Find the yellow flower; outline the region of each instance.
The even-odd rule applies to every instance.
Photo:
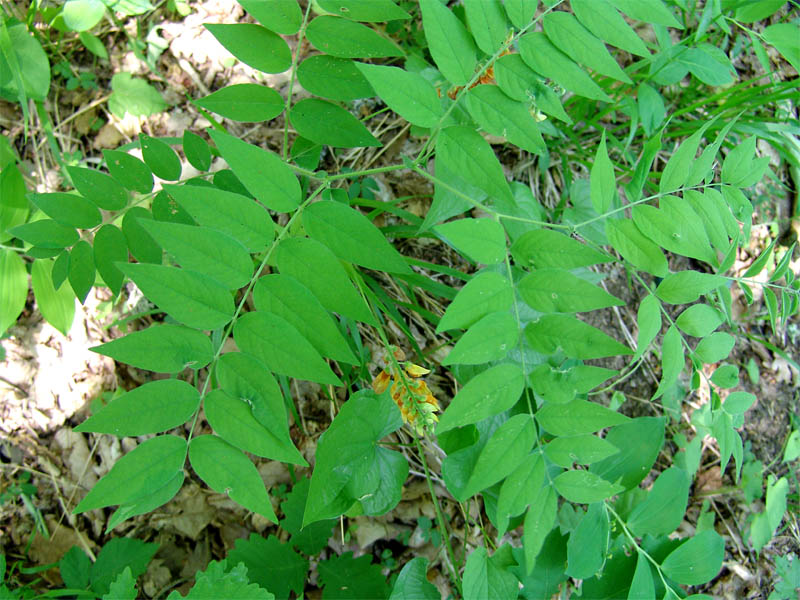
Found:
[[[372,388],[378,395],[385,391],[391,381],[390,395],[400,409],[403,421],[414,427],[418,435],[423,436],[426,431],[432,431],[438,419],[435,413],[440,409],[438,402],[431,392],[424,380],[419,378],[431,372],[430,370],[405,360],[405,354],[400,348],[391,347],[392,354],[398,363],[402,363],[403,373],[399,372],[391,361],[386,356],[383,361],[387,366],[372,380]]]

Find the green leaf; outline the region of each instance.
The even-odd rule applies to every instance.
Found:
[[[306,338],[291,324],[277,315],[263,312],[252,312],[239,317],[234,328],[234,337],[240,349],[253,355],[264,363],[270,370],[279,374],[324,384],[342,385],[339,379]]]
[[[385,102],[388,107],[411,123],[423,127],[432,127],[438,123],[442,113],[441,102],[434,87],[419,73],[413,73],[397,67],[372,65],[361,63],[355,63],[355,67],[366,79],[379,97]]]
[[[653,295],[649,295],[642,300],[638,309],[637,316],[638,335],[637,336],[637,347],[633,359],[635,361],[642,356],[661,329],[661,313],[659,300]]]
[[[624,305],[623,301],[609,294],[603,289],[576,276],[564,269],[548,268],[537,269],[525,276],[518,284],[518,290],[523,300],[531,307],[538,311],[547,313],[554,312],[581,312],[594,310],[607,307]]]
[[[448,306],[437,327],[437,332],[455,329],[468,328],[489,313],[506,311],[511,308],[513,301],[513,290],[506,278],[497,273],[489,271],[482,271],[473,277],[457,294]]]
[[[224,353],[218,360],[216,373],[222,389],[229,395],[244,402],[250,407],[253,417],[270,432],[276,440],[283,441],[288,448],[293,446],[289,434],[286,412],[286,403],[277,382],[264,364],[253,356],[242,352]]]
[[[151,326],[146,329],[134,332],[101,345],[90,348],[93,352],[110,357],[117,361],[145,370],[161,373],[179,373],[188,367],[197,370],[209,364],[213,358],[214,350],[210,340],[206,335],[199,331],[176,325],[165,324],[157,326]]]
[[[173,149],[167,143],[162,140],[140,133],[139,140],[144,162],[152,171],[159,178],[170,181],[180,179],[182,169],[180,159]]]
[[[609,520],[608,513],[603,503],[597,502],[590,505],[575,529],[570,535],[567,546],[568,558],[566,573],[575,578],[582,579],[588,579],[603,568],[606,560],[609,540]]]
[[[208,228],[181,224],[142,220],[141,225],[165,251],[172,255],[182,267],[206,276],[232,290],[238,289],[248,284],[253,274],[253,262],[246,248],[238,241],[223,232]]]
[[[710,122],[703,126],[690,137],[679,145],[670,158],[663,170],[659,184],[659,192],[663,194],[680,189],[686,182],[691,172],[691,168],[696,159],[696,155],[700,142],[703,137],[706,127]]]
[[[313,94],[345,102],[375,95],[375,91],[354,61],[322,54],[309,57],[301,62],[297,70],[297,76],[300,83],[305,89]]]
[[[436,144],[437,158],[437,175],[440,161],[445,164],[448,170],[456,174],[469,184],[486,193],[490,198],[513,205],[513,197],[501,166],[490,145],[472,127],[458,126],[444,128],[440,133]]]
[[[647,57],[649,53],[644,43],[634,30],[617,11],[605,0],[572,0],[571,5],[576,17],[586,28],[603,41],[638,56]]]
[[[741,4],[736,9],[735,20],[745,23],[751,23],[765,19],[771,16],[783,6],[782,0],[755,0],[757,1]]]
[[[697,345],[695,349],[695,354],[704,364],[712,364],[721,361],[728,357],[735,344],[735,338],[729,334],[724,332],[717,332],[704,337]]]
[[[721,276],[689,270],[668,274],[656,289],[656,294],[661,300],[670,304],[683,304],[695,301],[701,296],[725,284],[726,279]]]
[[[467,559],[462,581],[463,589],[463,596],[465,600],[479,600],[487,598],[502,600],[509,600],[517,597],[519,588],[517,578],[511,573],[493,560],[502,550],[497,551],[493,557],[489,557],[485,547],[479,546],[471,553]]]
[[[154,182],[152,173],[145,163],[133,156],[121,151],[104,150],[103,155],[104,159],[113,178],[123,185],[126,189],[144,194],[150,193],[153,188]]]
[[[25,223],[29,212],[29,202],[26,196],[27,192],[24,180],[20,171],[14,161],[13,157],[9,157],[10,163],[0,170],[0,243],[8,240],[10,236],[7,232],[8,229]],[[6,138],[0,136],[0,155],[3,151],[2,140],[8,145]],[[5,158],[0,156],[0,165]]]
[[[420,6],[422,17],[424,34],[427,41],[429,50],[436,65],[447,80],[454,85],[464,85],[474,76],[477,59],[477,49],[472,37],[458,18],[447,7],[437,0],[420,0]]]
[[[428,559],[424,557],[415,557],[406,563],[401,570],[396,579],[389,600],[440,600],[440,594],[437,588],[427,580],[428,563]]]
[[[301,198],[300,184],[291,169],[275,154],[252,145],[227,134],[212,130],[209,134],[234,173],[251,194],[260,202],[276,212],[288,212],[293,210],[299,205]]]
[[[118,575],[116,579],[110,584],[108,594],[103,596],[103,600],[135,600],[137,595],[136,581],[131,572],[130,567],[126,567],[122,573]]]
[[[756,550],[760,552],[764,545],[772,538],[783,519],[787,508],[787,496],[789,489],[789,483],[785,476],[776,480],[774,475],[770,474],[767,481],[766,504],[764,512],[756,514],[751,526],[750,540]]]
[[[575,399],[566,404],[558,404],[546,403],[536,414],[536,419],[542,427],[555,436],[573,436],[593,433],[607,427],[629,422],[630,418],[599,404],[580,399]]]
[[[586,465],[599,461],[619,452],[619,449],[600,437],[588,434],[573,436],[557,437],[545,446],[545,455],[554,463],[565,468],[569,468],[575,463]]]
[[[398,57],[403,56],[403,51],[395,43],[380,35],[369,27],[341,17],[326,15],[322,15],[313,19],[309,24],[306,30],[308,41],[317,49],[326,54],[340,58],[365,58]]]
[[[277,415],[269,415],[276,420],[282,420],[284,424],[282,435],[277,437],[256,419],[250,406],[245,402],[228,394],[222,390],[214,390],[204,397],[203,406],[206,419],[217,435],[233,446],[257,456],[269,458],[275,460],[307,466],[306,461],[292,443],[290,438],[284,409]]]
[[[162,435],[144,441],[133,450],[117,460],[109,472],[101,479],[94,486],[73,511],[74,515],[94,509],[119,504],[125,504],[147,496],[154,490],[163,487],[182,470],[185,462],[187,445],[185,439],[170,435]]]
[[[391,0],[318,0],[320,7],[324,10],[347,18],[355,21],[370,22],[383,22],[393,20],[402,20],[409,19],[410,15],[404,10],[400,8]]]
[[[796,71],[800,71],[800,50],[796,42],[799,31],[797,25],[793,23],[784,22],[771,25],[765,28],[762,34],[765,41],[776,48],[785,59],[794,67]]]
[[[126,207],[128,200],[128,193],[122,185],[110,176],[97,170],[71,166],[67,166],[66,168],[75,187],[80,194],[100,208],[106,210],[119,210]]]
[[[60,288],[69,275],[70,252],[65,250],[58,255],[53,265],[52,273],[51,274],[54,288],[56,289]]]
[[[637,552],[637,561],[632,582],[627,596],[628,600],[637,600],[640,598],[647,598],[656,597],[654,583],[649,560],[642,552]]]
[[[31,201],[47,215],[63,225],[84,229],[90,229],[100,224],[102,220],[101,214],[97,207],[83,197],[73,194],[55,192],[57,193],[30,194]]]
[[[465,0],[464,5],[467,20],[472,34],[478,47],[487,55],[491,55],[498,51],[508,36],[508,25],[503,7],[500,0]]]
[[[253,122],[268,121],[280,115],[284,108],[284,102],[279,93],[271,88],[263,85],[245,83],[226,86],[201,99],[193,100],[194,104],[231,120],[243,122]]]
[[[628,422],[612,427],[606,435],[604,439],[620,449],[620,452],[589,466],[590,471],[609,481],[619,482],[626,489],[631,489],[639,484],[649,473],[664,443],[664,437],[665,417],[639,417]]]
[[[5,20],[2,31],[7,34],[2,42],[4,47],[0,49],[0,72],[2,76],[0,80],[0,87],[5,88],[16,99],[21,103],[25,103],[25,97],[40,101],[44,101],[49,91],[50,85],[50,67],[47,55],[36,37],[29,33],[25,24],[14,20],[9,20],[7,30]],[[21,83],[22,90],[18,89]]]
[[[372,558],[370,554],[363,555],[353,560],[353,552],[346,552],[340,556],[334,555],[330,558],[318,564],[319,575],[323,585],[323,599],[328,600],[351,600],[355,598],[367,600],[381,600],[387,597],[389,593],[388,585],[381,571],[381,565],[371,563]]]
[[[153,220],[153,216],[151,212],[140,206],[133,206],[126,212],[122,222],[122,230],[125,235],[127,245],[131,253],[139,262],[146,263],[161,264],[163,257],[163,250],[145,230],[141,224],[142,221]]]
[[[723,182],[738,187],[749,187],[760,181],[769,162],[768,157],[755,158],[756,146],[756,136],[751,136],[733,148],[724,159],[721,176]]]
[[[351,364],[356,364],[360,362],[353,353],[331,317],[312,292],[290,275],[282,274],[272,274],[259,278],[253,290],[253,299],[257,309],[272,313],[284,319],[292,325],[308,340],[321,355]]]
[[[251,584],[245,565],[239,564],[227,573],[224,570],[223,563],[212,562],[204,572],[197,572],[196,577],[196,583],[186,596],[187,599],[196,600],[202,600],[210,598],[236,598],[242,600],[275,600],[275,595],[255,584]],[[182,600],[183,596],[174,589],[167,598],[171,600]]]
[[[646,135],[650,136],[653,132],[657,130],[663,122],[666,115],[666,109],[663,98],[657,90],[648,84],[641,83],[637,89],[637,105],[642,125]]]
[[[577,94],[590,99],[608,102],[612,101],[599,86],[592,80],[590,76],[568,57],[555,47],[542,32],[531,32],[522,36],[518,41],[521,57],[536,72],[551,79],[563,87]]]
[[[463,501],[500,481],[510,474],[525,458],[528,454],[537,437],[536,430],[534,423],[529,414],[519,414],[510,418],[494,432],[478,456],[476,463],[463,489],[459,490],[450,490],[459,501]]]
[[[240,538],[236,540],[234,548],[229,551],[226,559],[229,564],[243,564],[247,567],[248,579],[275,594],[277,598],[289,598],[292,590],[298,597],[302,595],[309,568],[308,560],[293,551],[290,545],[280,542],[274,535],[264,538],[255,533],[251,533],[248,539]]]
[[[369,324],[375,324],[375,319],[365,304],[363,299],[353,287],[339,259],[323,244],[313,239],[305,238],[286,238],[279,243],[274,252],[276,263],[281,273],[295,278],[309,289],[326,309]]]
[[[0,335],[4,334],[11,325],[15,323],[25,306],[28,290],[28,277],[24,262],[16,251],[8,249],[0,249],[0,280],[3,284],[0,288]]]
[[[474,86],[467,94],[467,106],[470,113],[482,129],[493,135],[507,138],[510,142],[531,153],[541,154],[545,152],[546,147],[534,117],[531,113],[528,104],[516,101],[510,98],[496,85],[486,85]]]
[[[290,68],[292,62],[291,51],[285,41],[277,34],[259,25],[242,23],[232,24],[207,24],[205,26],[217,40],[223,46],[241,62],[257,70],[267,73],[281,73]]]
[[[654,400],[664,394],[676,381],[681,371],[683,370],[685,361],[684,352],[684,348],[681,336],[677,328],[673,324],[667,331],[662,340],[662,368],[661,379],[658,388],[652,398]]]
[[[176,473],[166,484],[153,490],[150,494],[139,498],[127,504],[122,504],[113,514],[109,519],[106,528],[106,534],[115,528],[121,523],[134,516],[150,513],[157,508],[165,504],[175,497],[181,488],[184,481],[184,473],[181,471]]]
[[[89,584],[89,574],[92,563],[86,554],[75,544],[65,553],[59,561],[59,571],[66,588],[83,589],[87,588]],[[0,571],[6,567],[3,562]],[[5,573],[0,573],[0,577],[4,577]]]
[[[194,387],[181,380],[169,379],[149,382],[115,398],[98,412],[74,429],[79,432],[105,433],[122,437],[160,433],[178,427],[187,421],[199,407],[200,395]]]
[[[696,337],[704,337],[708,335],[721,325],[723,320],[720,312],[706,304],[700,303],[691,306],[686,309],[680,314],[676,320],[676,325],[683,331],[689,335]]]
[[[489,368],[472,378],[458,392],[442,415],[436,430],[438,436],[448,430],[477,422],[508,410],[519,400],[525,385],[525,377],[520,367],[514,364],[500,364]]]
[[[234,305],[232,296],[224,286],[200,274],[194,272],[167,266],[146,264],[123,264],[116,264],[142,291],[145,295],[161,309],[181,323],[193,328],[211,330],[219,329],[228,323],[234,315]]]
[[[176,186],[168,185],[164,188],[201,226],[217,229],[237,240],[251,252],[263,251],[274,237],[274,225],[267,211],[260,205],[251,199],[241,195],[214,188],[191,186]]]
[[[263,25],[276,33],[287,35],[292,35],[298,32],[302,24],[303,14],[296,0],[239,0],[239,4],[251,15]]]
[[[535,16],[538,3],[538,0],[504,0],[505,8],[508,15],[509,19],[519,31],[529,25]]]
[[[665,575],[681,584],[688,585],[698,585],[708,582],[718,574],[721,568],[724,555],[725,546],[723,538],[713,530],[705,530],[691,538],[669,554],[660,565]]]
[[[384,487],[391,487],[397,494],[397,502],[404,478],[398,482],[393,473],[384,473],[380,465],[382,453],[397,454],[376,445],[379,440],[402,426],[401,414],[395,403],[386,396],[377,397],[370,389],[355,394],[343,405],[317,446],[315,467],[312,476],[303,521],[304,526],[315,521],[338,517],[351,507],[356,500],[376,494]],[[403,459],[403,463],[407,472],[407,462]]]
[[[233,501],[247,509],[261,515],[274,523],[278,521],[271,504],[267,491],[256,467],[243,453],[220,438],[212,435],[202,435],[192,439],[189,448],[189,460],[195,472],[208,486],[217,492],[227,494]]]
[[[536,321],[528,324],[525,329],[526,338],[534,349],[545,354],[552,354],[560,348],[567,356],[584,360],[612,356],[632,354],[631,350],[626,346],[618,342],[601,331],[569,315],[550,314],[542,316]]]
[[[554,478],[553,485],[561,496],[571,502],[586,504],[598,502],[621,492],[625,489],[623,486],[609,482],[595,474],[588,471],[571,470],[563,473]]]
[[[796,460],[800,455],[800,430],[796,430],[792,432],[787,440],[782,461],[786,463]]]
[[[157,90],[143,79],[136,79],[129,73],[123,73],[114,74],[111,80],[112,93],[109,97],[108,102],[109,110],[116,116],[123,119],[127,113],[136,117],[149,116],[165,110],[168,105]]]
[[[442,362],[443,365],[460,364],[479,364],[502,359],[518,342],[518,329],[516,321],[512,315],[507,312],[494,312],[486,315],[469,328]]]
[[[119,575],[127,571],[132,582],[139,576],[145,573],[148,565],[159,548],[157,543],[146,543],[134,538],[121,537],[111,539],[103,546],[90,570],[90,584],[93,591],[98,594],[109,593]],[[120,598],[118,595],[111,598]]]
[[[530,386],[547,402],[562,404],[569,402],[578,394],[587,393],[609,378],[617,374],[617,371],[586,365],[579,365],[565,369],[552,368],[545,363],[534,368],[529,377]]]
[[[360,212],[344,204],[334,201],[322,201],[310,205],[303,211],[303,225],[310,237],[325,245],[339,258],[367,268],[403,274],[411,274],[410,269],[403,258],[386,239],[377,227]]]
[[[733,80],[730,70],[731,69],[730,62],[726,65],[719,62],[708,52],[702,48],[697,47],[693,48],[687,48],[679,55],[678,60],[687,67],[692,74],[704,83],[710,86],[722,86],[730,84]]]
[[[546,539],[554,526],[558,507],[558,495],[552,486],[546,486],[540,502],[532,503],[525,516],[523,534],[523,541],[525,572],[528,574],[533,570]],[[564,570],[562,561],[560,572]]]
[[[676,19],[673,15],[664,5],[662,0],[609,0],[610,3],[633,19],[679,29],[683,29],[683,27]]]
[[[737,386],[739,382],[739,369],[735,365],[723,364],[715,370],[711,377],[711,382],[718,386],[725,389],[729,389]]]
[[[95,266],[102,279],[111,290],[114,296],[119,295],[124,278],[124,274],[117,266],[117,262],[126,262],[128,258],[128,249],[124,234],[115,225],[105,224],[95,233],[93,249]]]
[[[541,77],[528,66],[518,53],[503,55],[494,63],[494,72],[498,85],[503,92],[511,98],[524,103],[533,99],[538,109],[568,124],[572,124],[572,120],[564,110],[558,95],[546,85]]]
[[[71,289],[66,286],[61,286],[59,290],[54,289],[51,273],[53,264],[52,260],[36,260],[31,267],[31,283],[37,306],[43,317],[56,329],[66,336],[71,328],[74,319],[75,309],[75,297]]]
[[[64,248],[72,245],[79,240],[78,232],[72,227],[67,226],[50,219],[41,219],[11,228],[7,232],[14,237],[17,237],[28,243],[41,248]]]
[[[688,501],[690,480],[685,471],[676,467],[670,467],[659,475],[647,495],[646,499],[635,507],[627,519],[628,526],[636,536],[641,537],[647,534],[654,536],[668,535],[677,529],[681,523],[685,514]]]
[[[207,171],[211,163],[211,152],[208,143],[201,137],[188,130],[184,131],[182,142],[184,152],[189,163],[197,169],[201,171]]]
[[[711,265],[716,265],[716,256],[710,244],[700,217],[695,213],[686,199],[673,196],[666,196],[661,199],[661,209],[646,205],[637,205],[632,210],[633,220],[640,232],[666,250],[703,261]]]
[[[536,502],[548,490],[541,488],[544,482],[545,466],[540,454],[534,453],[528,455],[505,480],[501,486],[497,501],[498,534],[501,538],[508,526],[510,517],[516,516],[524,512],[527,506]]]
[[[332,529],[336,521],[332,519],[314,522],[305,527],[302,526],[303,513],[308,497],[310,478],[303,477],[298,480],[281,505],[281,510],[285,516],[279,523],[280,527],[291,534],[290,544],[309,556],[317,554],[328,545]]]
[[[603,41],[593,36],[572,14],[561,11],[546,13],[542,21],[544,30],[552,43],[569,57],[599,73],[625,83],[632,83],[630,79],[622,70],[606,48]]]
[[[108,53],[101,39],[96,36],[86,31],[79,33],[79,38],[82,44],[91,52],[100,59],[108,60]]]
[[[617,194],[613,165],[608,157],[605,138],[605,132],[604,130],[595,155],[595,159],[591,169],[590,183],[591,197],[593,207],[598,214],[603,215],[612,208],[616,204]],[[566,15],[567,13],[556,13]]]
[[[478,219],[466,218],[439,225],[434,230],[444,238],[448,243],[467,256],[479,263],[488,264],[494,264],[504,261],[506,254],[506,238],[502,225],[497,221],[487,218]]]
[[[68,277],[71,286],[78,300],[83,304],[88,294],[95,282],[95,267],[92,246],[83,239],[73,246],[70,252],[69,257]]]
[[[299,101],[290,109],[289,118],[296,131],[302,136],[316,143],[338,147],[359,147],[382,146],[381,142],[371,134],[367,128],[347,110],[333,103],[324,100],[313,98],[308,98]]]
[[[105,11],[105,5],[99,0],[69,0],[63,5],[62,15],[66,26],[71,30],[77,32],[82,32],[92,28],[103,18]]]
[[[718,252],[727,252],[729,245],[727,230],[726,219],[723,215],[735,223],[729,209],[725,206],[720,194],[715,191],[703,194],[695,190],[684,190],[684,196],[689,202],[693,210],[702,218],[705,229],[711,243]]]
[[[538,269],[552,267],[559,267],[565,269],[570,269],[602,263],[611,262],[612,258],[562,233],[547,229],[537,229],[526,232],[518,238],[510,248],[515,261],[522,266],[533,266]]]

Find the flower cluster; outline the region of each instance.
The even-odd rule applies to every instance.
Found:
[[[421,438],[427,430],[430,434],[438,419],[435,412],[439,410],[439,404],[424,381],[420,378],[429,373],[429,370],[405,360],[405,355],[401,349],[392,346],[391,350],[396,362],[384,356],[384,362],[387,366],[375,377],[372,383],[373,390],[378,394],[383,393],[391,383],[390,395],[400,409],[404,421],[413,427]],[[399,372],[396,367],[397,363],[402,366],[403,372]]]

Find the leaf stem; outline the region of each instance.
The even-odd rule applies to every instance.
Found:
[[[283,153],[283,159],[288,162],[288,156],[289,150],[288,143],[289,121],[289,110],[290,112],[294,84],[297,68],[297,64],[304,39],[309,16],[313,2],[308,2],[301,26],[298,35],[295,50],[292,56],[292,62],[290,70],[290,78],[284,112]]]

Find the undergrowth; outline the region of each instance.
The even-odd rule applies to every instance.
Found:
[[[720,468],[739,490],[746,453],[740,432],[756,396],[741,389],[739,366],[726,362],[743,330],[733,299],[761,294],[771,330],[783,332],[798,309],[800,282],[791,268],[795,243],[777,243],[789,223],[776,223],[773,241],[742,273],[731,270],[753,235],[754,191],[765,181],[778,185],[777,166],[798,170],[797,80],[783,76],[800,65],[796,5],[782,1],[694,0],[486,0],[395,2],[388,0],[239,0],[255,22],[206,26],[236,59],[265,74],[290,72],[287,94],[259,84],[235,84],[191,101],[213,125],[174,140],[141,135],[134,145],[103,153],[102,168],[61,152],[46,110],[52,68],[69,89],[98,83],[57,57],[60,40],[73,35],[101,61],[106,48],[89,29],[148,11],[149,2],[70,0],[61,7],[33,2],[22,21],[4,8],[0,28],[0,94],[21,105],[27,129],[37,116],[63,174],[64,191],[29,192],[10,144],[0,146],[0,332],[13,325],[24,306],[30,283],[41,315],[66,335],[92,288],[104,285],[116,298],[130,280],[152,302],[156,323],[92,349],[119,362],[170,377],[152,380],[100,404],[75,431],[140,439],[70,511],[80,515],[113,507],[105,533],[172,500],[188,479],[198,479],[287,533],[241,540],[225,559],[200,572],[188,597],[302,597],[312,559],[347,517],[387,515],[400,502],[409,477],[425,477],[435,514],[426,531],[450,580],[439,590],[428,581],[429,559],[415,556],[387,581],[368,556],[330,556],[316,565],[325,598],[508,598],[579,594],[587,598],[698,598],[723,567],[726,534],[710,514],[687,526],[687,508],[706,439],[718,451]],[[136,597],[136,582],[156,548],[136,540],[114,537],[93,561],[76,547],[59,564],[68,593],[82,597]],[[748,547],[761,553],[797,503],[797,430],[778,459],[755,476],[766,480],[765,506],[744,526]],[[303,429],[292,381],[312,382],[329,401],[331,418],[312,455],[296,448]],[[167,106],[152,85],[119,72],[108,104],[112,113],[149,114]],[[375,191],[387,173],[431,183],[434,195],[422,217]],[[445,243],[465,269],[403,256],[392,242],[417,239]],[[269,151],[231,135],[232,123],[273,121],[283,125],[280,147]],[[252,456],[288,463],[294,485],[282,503],[264,486]],[[652,367],[659,376],[644,407],[632,412],[621,389],[625,382]],[[157,53],[128,32],[130,45],[155,72]],[[423,322],[441,341],[423,348],[410,322]],[[432,393],[430,370],[453,384],[453,398]],[[454,513],[479,533],[467,539],[455,535]],[[541,192],[554,172],[560,177],[554,201],[546,202]],[[393,161],[378,158],[401,137],[410,141]],[[636,300],[635,322],[621,314],[623,294]],[[763,72],[740,78],[743,56]],[[351,108],[364,98],[371,113],[355,116]],[[511,166],[497,159],[500,150],[517,158]],[[202,175],[184,178],[187,162]],[[211,172],[217,156],[230,167]],[[608,290],[613,274],[625,284]],[[703,400],[687,412],[688,398]]]

